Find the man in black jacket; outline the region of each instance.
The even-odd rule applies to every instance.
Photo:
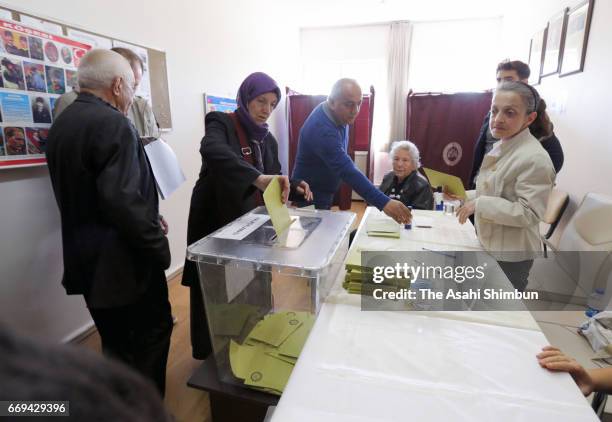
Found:
[[[166,279],[164,271],[170,264],[169,246],[160,224],[157,191],[146,156],[135,129],[126,116],[134,95],[134,75],[128,62],[117,53],[107,50],[93,50],[84,56],[79,67],[78,79],[81,90],[76,100],[55,120],[48,137],[47,158],[52,184],[61,215],[64,267],[63,284],[68,294],[82,294],[101,337],[104,352],[127,363],[155,382],[161,394],[165,392],[165,374],[172,324]]]
[[[494,143],[499,141],[492,136],[489,126],[490,113],[487,113],[484,120],[475,146],[473,163],[469,183],[469,189],[475,189],[476,178],[484,157],[492,148]],[[530,67],[525,63],[517,60],[515,61],[504,61],[498,64],[496,72],[496,79],[498,84],[507,81],[518,81],[527,83],[530,75]],[[536,133],[530,128],[533,135],[540,140],[543,148],[548,152],[554,167],[556,173],[559,173],[563,164],[564,158],[563,150],[558,139],[552,130],[546,136],[540,137],[541,133]],[[552,129],[552,124],[548,122],[549,123]]]

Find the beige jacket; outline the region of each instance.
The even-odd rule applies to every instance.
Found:
[[[501,151],[498,157],[487,154],[484,158],[476,182],[476,190],[468,192],[468,198],[476,200],[475,213],[475,220],[478,237],[484,248],[498,260],[515,262],[535,258],[534,252],[542,250],[538,226],[546,210],[549,195],[554,184],[555,174],[554,168],[549,156],[538,140],[531,135],[527,128],[513,138],[501,144]]]
[[[141,137],[149,137],[160,138],[160,133],[156,120],[151,107],[146,99],[139,96],[135,96],[132,104],[128,112],[128,118],[132,121]]]
[[[156,119],[150,106],[146,99],[139,96],[135,96],[127,116],[136,128],[140,137],[150,137],[159,138],[160,134]],[[66,107],[73,103],[76,99],[78,94],[74,90],[65,93],[56,100],[53,112],[54,119],[56,118],[64,111]]]

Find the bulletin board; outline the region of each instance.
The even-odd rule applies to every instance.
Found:
[[[44,164],[47,135],[53,121],[52,112],[56,99],[61,95],[71,90],[75,84],[77,68],[81,59],[92,46],[59,35],[29,27],[11,20],[0,19],[0,168],[6,168]]]
[[[74,26],[39,17],[0,5],[4,12],[0,16],[0,140],[0,169],[21,166],[44,164],[44,142],[53,118],[48,114],[53,108],[55,99],[65,92],[71,90],[75,80],[79,58],[92,48],[110,48],[114,46],[124,46],[138,53],[145,64],[145,76],[136,94],[149,99],[161,130],[167,131],[172,129],[169,88],[165,52],[99,34]]]

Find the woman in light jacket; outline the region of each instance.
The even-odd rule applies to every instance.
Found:
[[[534,88],[522,82],[504,82],[498,87],[492,100],[490,128],[495,138],[500,139],[484,158],[476,182],[476,190],[468,192],[468,200],[456,213],[462,225],[473,213],[478,237],[484,248],[496,258],[501,268],[517,290],[523,291],[527,285],[529,272],[534,258],[541,249],[538,225],[546,209],[549,195],[554,184],[555,172],[551,159],[540,143],[530,132],[530,125],[540,125],[547,117],[540,103],[540,97]],[[536,112],[540,106],[541,113]]]

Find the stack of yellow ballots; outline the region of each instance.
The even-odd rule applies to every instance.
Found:
[[[379,284],[374,283],[372,279],[373,272],[369,268],[357,268],[351,267],[350,269],[347,263],[347,270],[343,284],[343,287],[348,293],[353,294],[366,295],[371,296],[374,289],[378,289],[382,288],[386,291],[399,291],[402,289],[410,289],[410,278],[385,278],[383,282]]]
[[[314,315],[307,312],[300,312],[286,311],[268,315],[262,320],[258,322],[241,345],[231,339],[230,346],[230,363],[234,376],[244,381],[245,385],[251,388],[278,395],[282,393],[314,322]]]
[[[344,289],[351,294],[367,295],[371,296],[374,289],[383,287],[385,291],[398,291],[403,288],[410,288],[410,279],[386,279],[380,284],[373,283],[373,270],[361,264],[361,255],[362,249],[356,243],[349,251],[346,263],[346,270],[347,270],[343,284]],[[390,218],[383,216],[369,217],[366,226],[367,236],[396,238],[400,238],[400,225]],[[366,246],[363,250],[369,250]]]

